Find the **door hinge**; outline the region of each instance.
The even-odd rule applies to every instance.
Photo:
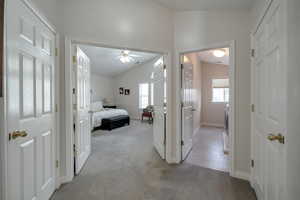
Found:
[[[181,69],[183,70],[184,69],[184,65],[182,63],[181,65]]]
[[[59,162],[60,161],[56,160],[56,168],[59,168]]]
[[[164,65],[163,67],[164,71],[166,69],[166,65]]]
[[[251,104],[251,112],[255,112],[255,105],[253,104]]]
[[[76,64],[77,63],[77,59],[76,56],[73,56],[73,64]]]
[[[73,127],[75,133],[76,128],[76,124],[74,122]]]
[[[8,137],[9,142],[12,138],[11,133],[9,133],[8,136]]]
[[[254,160],[252,158],[251,163],[251,167],[254,168]]]
[[[55,56],[58,56],[58,48],[55,48]]]
[[[182,140],[181,142],[181,146],[184,146],[184,141]]]
[[[253,57],[254,59],[255,55],[255,49],[251,49],[251,57]]]
[[[76,89],[74,88],[73,87],[72,93],[75,94],[76,93]]]
[[[76,145],[74,143],[73,147],[73,151],[74,155],[75,158],[77,156]]]

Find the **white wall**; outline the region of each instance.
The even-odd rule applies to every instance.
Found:
[[[206,63],[202,63],[202,101],[201,120],[201,124],[206,125],[212,125],[220,127],[223,127],[225,122],[224,121],[224,111],[226,103],[213,103],[212,100],[212,79],[225,79],[229,78],[229,69],[227,65],[214,64]]]
[[[100,101],[102,101],[104,98],[107,99],[110,105],[114,105],[115,104],[114,89],[114,82],[113,78],[108,76],[104,76],[93,74],[91,76],[91,91],[92,89],[91,98],[91,102]]]
[[[285,199],[294,200],[298,200],[300,196],[300,184],[299,186],[300,175],[299,171],[300,167],[300,132],[299,134],[300,126],[300,69],[299,63],[300,41],[300,11],[300,0],[287,0],[287,14],[285,23],[287,27],[287,57],[287,86],[288,90],[287,91],[287,134],[286,143],[287,151],[286,153],[287,157],[286,164],[287,162],[286,172],[287,176],[286,180],[286,184],[287,192],[286,190],[287,198]]]
[[[175,14],[175,52],[178,57],[178,52],[183,52],[187,50],[197,49],[209,45],[232,40],[236,40],[236,76],[235,85],[236,89],[235,104],[235,129],[236,133],[235,138],[235,157],[236,159],[234,164],[235,170],[246,174],[250,173],[250,106],[250,58],[249,54],[250,48],[250,35],[251,17],[250,12],[246,11],[239,11],[223,12],[221,11],[215,12],[193,11],[179,12]],[[177,69],[179,69],[178,62],[179,59],[175,57],[174,63],[175,62]],[[178,70],[173,75],[179,80]],[[174,109],[179,110],[179,106],[175,105]],[[177,124],[177,131],[181,130]],[[175,99],[178,96],[174,96]]]
[[[157,60],[160,57],[158,57],[142,65],[134,67],[126,72],[114,77],[114,83],[115,87],[114,92],[115,90],[115,95],[116,103],[118,107],[126,109],[129,113],[130,117],[133,119],[140,119],[141,110],[139,108],[139,84],[142,83],[151,83],[151,75],[153,71],[154,65],[154,64]],[[125,89],[130,89],[130,95],[120,95],[119,92],[119,88],[122,87]]]
[[[152,1],[138,0],[126,0],[125,4],[123,0],[91,0],[87,1],[77,0],[63,0],[56,3],[60,13],[60,22],[58,26],[62,35],[62,40],[60,45],[61,67],[62,80],[64,80],[64,36],[68,36],[78,40],[119,47],[124,47],[142,50],[146,50],[162,52],[171,52],[173,48],[173,13],[169,10]],[[61,165],[62,165],[61,172],[62,176],[66,175],[65,168],[65,162],[66,156],[65,147],[62,145],[61,158],[62,158]],[[61,90],[62,111],[64,111],[64,85],[62,85]],[[61,144],[64,145],[66,140],[65,135],[61,133]],[[62,117],[64,120],[64,112],[62,112]],[[61,131],[66,131],[63,126]],[[63,120],[60,121],[64,124]]]

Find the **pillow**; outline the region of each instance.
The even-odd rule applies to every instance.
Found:
[[[93,112],[97,112],[102,110],[103,108],[103,102],[102,101],[99,101],[91,103],[90,110]]]

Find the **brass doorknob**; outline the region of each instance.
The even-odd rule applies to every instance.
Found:
[[[15,131],[11,134],[11,138],[14,139],[18,138],[19,137],[26,137],[28,135],[26,131],[22,130],[24,131]]]
[[[269,134],[268,138],[271,142],[272,141],[278,140],[279,143],[284,144],[284,139],[285,139],[283,135],[279,134],[278,135],[270,134]]]

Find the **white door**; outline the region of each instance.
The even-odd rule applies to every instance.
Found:
[[[90,107],[90,61],[86,54],[77,46],[75,44],[74,49],[74,81],[74,98],[73,102],[74,104],[74,108],[75,136],[74,144],[75,142],[75,170],[76,174],[78,174],[87,160],[90,154],[91,150],[91,130],[90,126],[91,126],[89,113]]]
[[[183,63],[182,66],[182,97],[182,143],[181,141],[182,149],[182,160],[184,160],[187,156],[191,150],[193,145],[193,98],[192,94],[193,86],[193,65],[190,63]]]
[[[164,66],[163,57],[154,65],[153,76],[153,105],[154,109],[153,124],[153,138],[154,146],[157,151],[161,157],[161,158],[165,159],[165,116],[164,99],[165,93],[164,95],[165,89],[164,91],[165,81],[165,74]]]
[[[282,24],[281,21],[283,19],[281,6],[279,0],[275,0],[272,4],[258,30],[254,36],[255,49],[254,68],[254,97],[255,111],[253,114],[253,131],[252,140],[254,168],[252,174],[252,183],[257,193],[259,199],[270,200],[281,200],[285,199],[282,195],[284,194],[283,190],[285,177],[284,176],[284,151],[285,147],[283,139],[286,133],[285,124],[285,95],[285,68],[284,64]]]
[[[7,74],[7,124],[9,136],[7,157],[8,159],[8,200],[31,200],[35,199],[44,200],[49,199],[55,188],[55,121],[54,98],[55,91],[54,82],[55,78],[54,74],[55,66],[55,34],[49,30],[29,8],[21,0],[10,0],[6,2],[7,4]]]

